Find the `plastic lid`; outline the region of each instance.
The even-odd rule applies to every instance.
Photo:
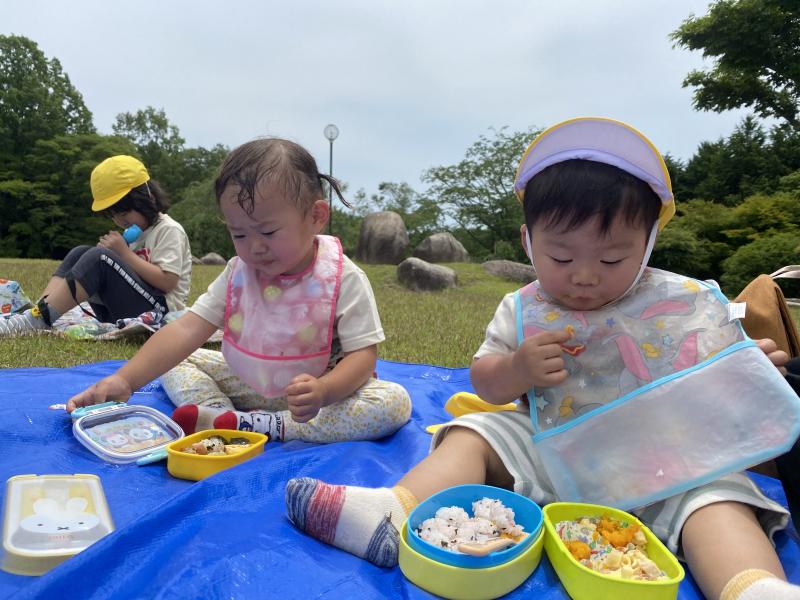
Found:
[[[3,533],[3,571],[22,575],[41,575],[67,558],[81,551],[115,529],[99,479],[96,475],[22,475],[8,479],[5,503]]]
[[[80,442],[100,458],[113,463],[131,463],[184,436],[184,432],[178,424],[165,415],[150,407],[126,404],[89,411],[73,423],[73,433]]]

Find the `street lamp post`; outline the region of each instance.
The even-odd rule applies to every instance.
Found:
[[[333,142],[338,137],[339,131],[338,127],[333,124],[328,124],[324,129],[324,135],[329,141],[330,146],[329,158],[330,156],[329,169],[329,175],[332,179],[333,149]],[[332,206],[332,186],[329,181],[329,234],[332,234],[333,209]]]

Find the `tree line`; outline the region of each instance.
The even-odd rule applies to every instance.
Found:
[[[692,157],[684,161],[665,155],[679,209],[676,217],[660,236],[651,265],[721,282],[725,291],[733,295],[757,274],[797,262],[800,228],[800,4],[783,0],[715,0],[705,16],[687,18],[670,36],[676,46],[699,51],[714,62],[707,70],[688,73],[683,86],[692,87],[695,109],[719,111],[748,106],[752,111],[728,137],[701,143]],[[173,197],[170,213],[186,227],[196,257],[214,250],[227,258],[233,254],[232,244],[217,210],[212,184],[217,170],[229,149],[219,144],[211,148],[189,147],[163,110],[150,107],[117,115],[110,136],[98,133],[83,99],[56,58],[47,58],[34,41],[21,36],[0,36],[0,256],[60,259],[76,244],[89,243],[108,228],[108,220],[91,213],[88,183],[92,168],[107,156],[123,153],[139,157]],[[448,228],[477,260],[500,258],[526,260],[517,239],[522,214],[512,190],[515,168],[524,148],[538,131],[535,125],[525,130],[491,129],[475,141],[457,164],[431,167],[421,175],[426,189],[419,192],[404,182],[384,182],[370,195],[363,189],[349,195],[355,210],[336,207],[332,232],[340,237],[347,252],[354,253],[362,216],[375,210],[395,210],[405,219],[412,249],[428,234]]]

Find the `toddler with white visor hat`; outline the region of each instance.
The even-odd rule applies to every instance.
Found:
[[[629,173],[648,184],[662,201],[662,205],[658,220],[650,234],[644,257],[638,275],[625,294],[630,291],[642,275],[651,254],[658,233],[675,214],[675,204],[668,169],[661,155],[652,143],[637,130],[621,122],[606,118],[575,118],[550,127],[540,134],[527,149],[517,169],[514,185],[514,190],[520,202],[524,201],[525,187],[530,180],[548,167],[557,163],[575,159],[594,161],[611,165]],[[530,241],[530,231],[526,240],[529,259],[533,262]]]
[[[619,287],[636,271],[637,248],[625,252],[629,267],[613,270],[609,265],[619,262],[594,255],[593,238],[611,237],[609,231],[582,230],[580,238],[568,237],[577,226],[572,219],[550,213],[538,230],[545,238],[558,228],[559,245],[540,248],[536,257],[543,261],[540,278],[515,293],[517,344],[542,332],[560,330],[570,333],[570,339],[561,345],[567,378],[556,385],[535,385],[526,393],[531,405],[534,439],[557,496],[629,509],[663,499],[784,452],[800,433],[800,404],[797,397],[737,321],[728,317],[727,300],[713,284],[646,267],[658,232],[676,212],[668,171],[660,154],[643,135],[628,125],[606,118],[575,118],[547,129],[533,141],[521,160],[514,188],[525,209],[527,220],[544,193],[528,184],[548,168],[569,161],[589,161],[614,166],[646,183],[662,203],[649,235],[637,273],[625,291],[615,297],[594,296],[594,305],[583,306],[558,287],[561,279],[572,285],[565,273],[582,261],[597,274],[597,281],[580,283],[587,291],[615,278]],[[533,265],[536,245],[531,242],[532,223],[527,223],[526,246]],[[589,252],[572,251],[568,244],[582,245],[587,237]],[[613,463],[617,471],[611,479],[603,466]],[[593,215],[595,196],[589,194],[588,213]],[[634,231],[640,226],[629,222],[623,231]],[[534,197],[525,198],[525,188],[535,191]],[[613,204],[615,192],[605,192]],[[565,193],[564,203],[574,201]]]

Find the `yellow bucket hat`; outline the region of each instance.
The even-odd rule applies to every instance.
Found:
[[[119,155],[108,158],[95,167],[92,172],[90,182],[93,199],[92,211],[102,211],[113,205],[125,196],[134,188],[147,182],[150,177],[144,165],[136,158],[125,155]]]
[[[662,229],[675,213],[675,205],[667,166],[655,146],[641,133],[625,123],[603,117],[583,117],[568,120],[548,128],[533,140],[523,156],[516,173],[514,187],[518,199],[522,202],[526,185],[537,174],[551,165],[571,159],[580,159],[606,163],[621,169],[649,184],[662,202],[659,218],[658,229]]]

